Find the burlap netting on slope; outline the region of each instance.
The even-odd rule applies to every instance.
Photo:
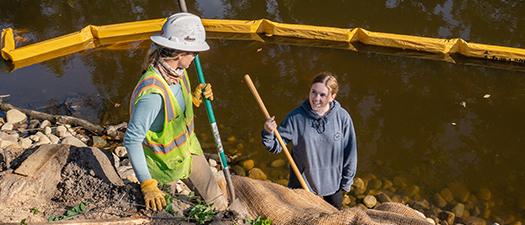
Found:
[[[338,210],[327,203],[321,198],[313,194],[301,189],[291,189],[269,182],[250,179],[245,177],[233,176],[233,182],[235,186],[235,192],[239,201],[248,211],[249,215],[253,218],[260,216],[271,218],[274,224],[316,224],[320,225],[329,224],[345,224],[384,225],[388,224],[411,225],[432,225],[414,210],[399,203],[384,203],[373,209],[366,210],[356,207],[342,210]]]

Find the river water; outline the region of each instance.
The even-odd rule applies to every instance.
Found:
[[[207,81],[212,83],[216,99],[213,104],[227,152],[248,155],[274,180],[285,177],[289,170],[270,168],[269,163],[283,155],[272,155],[264,150],[260,143],[263,116],[243,81],[244,74],[250,74],[270,112],[278,121],[307,97],[311,80],[318,72],[329,71],[337,75],[341,88],[337,100],[350,112],[355,125],[358,141],[358,176],[368,173],[391,179],[400,176],[419,186],[428,197],[452,183],[463,183],[473,194],[483,188],[491,190],[495,204],[493,216],[510,214],[525,218],[525,171],[522,166],[525,159],[525,104],[525,65],[496,62],[452,56],[455,63],[444,61],[444,57],[385,48],[357,45],[357,53],[338,43],[308,42],[272,37],[262,37],[266,41],[228,40],[220,34],[209,34],[211,51],[200,54]],[[443,38],[462,38],[470,42],[525,48],[525,1],[459,1],[451,0],[428,2],[395,0],[377,1],[254,1],[198,0],[187,1],[189,10],[205,18],[254,19],[266,18],[278,22],[343,27],[359,27],[375,31]],[[8,101],[17,106],[55,113],[65,112],[64,108],[74,115],[102,124],[113,124],[128,120],[128,99],[140,75],[143,60],[150,41],[133,42],[119,47],[93,49],[11,71],[4,61],[0,73],[0,95],[10,94]],[[24,39],[25,44],[40,41],[79,30],[89,24],[100,25],[164,17],[177,11],[176,1],[36,1],[32,4],[22,1],[7,0],[0,9],[0,27],[14,27]],[[204,144],[212,142],[204,108],[197,110],[197,133]],[[191,80],[196,84],[196,75]]]

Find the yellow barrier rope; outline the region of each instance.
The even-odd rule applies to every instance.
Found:
[[[203,23],[207,32],[216,32],[242,34],[264,34],[268,36],[277,36],[350,43],[355,42],[371,45],[404,49],[443,54],[459,54],[470,57],[525,63],[525,49],[474,43],[469,43],[459,38],[449,39],[444,39],[376,32],[370,31],[360,28],[347,29],[341,28],[279,23],[264,19],[256,20],[233,20],[203,19]],[[9,60],[21,67],[80,51],[118,42],[139,40],[146,39],[148,34],[160,31],[165,19],[156,19],[100,26],[88,25],[80,31],[22,47],[16,48],[12,28],[7,28],[2,31],[1,54],[5,60]]]

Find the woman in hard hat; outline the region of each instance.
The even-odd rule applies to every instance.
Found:
[[[197,107],[202,103],[202,95],[213,101],[212,89],[210,84],[199,84],[192,93],[189,79],[185,69],[189,67],[197,53],[208,50],[209,46],[205,40],[205,31],[199,17],[189,13],[178,13],[169,17],[162,27],[161,34],[150,38],[153,43],[148,53],[143,74],[133,92],[130,101],[130,119],[124,140],[124,144],[128,151],[130,160],[143,192],[146,208],[154,210],[162,210],[166,205],[163,192],[158,188],[158,184],[169,184],[181,179],[194,187],[207,204],[212,204],[217,210],[224,210],[227,206],[227,202],[216,181],[214,174],[209,167],[194,131],[194,123],[193,104]]]
[[[323,199],[335,207],[341,209],[344,191],[349,192],[356,172],[357,156],[356,138],[352,120],[349,114],[335,98],[339,89],[337,80],[331,73],[323,72],[315,77],[310,88],[308,99],[288,114],[277,129],[286,143],[292,142],[293,146],[292,156],[307,185],[311,191],[323,197]],[[262,143],[270,152],[279,153],[282,149],[272,131],[278,127],[273,117],[265,121],[262,133]],[[290,172],[290,178],[288,186],[292,188],[301,188],[300,183],[294,173]]]

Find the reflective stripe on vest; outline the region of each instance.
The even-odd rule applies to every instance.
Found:
[[[177,129],[179,133],[175,133],[167,140],[162,141],[163,143],[156,142],[159,140],[153,140],[147,137],[144,141],[143,144],[155,154],[165,155],[185,144],[194,132],[194,120],[192,110],[190,89],[186,71],[184,71],[184,76],[182,76],[183,85],[182,92],[183,90],[184,101],[187,106],[185,112],[179,112],[184,115],[184,128]],[[171,124],[172,121],[177,115],[175,107],[180,110],[180,108],[174,96],[172,95],[168,85],[158,73],[151,67],[150,67],[143,78],[137,85],[132,95],[130,103],[131,103],[130,108],[132,112],[138,97],[141,93],[154,90],[153,92],[161,95],[165,106],[165,115],[163,129],[167,124]],[[190,98],[189,100],[185,98]]]
[[[164,144],[156,143],[146,139],[144,140],[143,144],[147,145],[155,154],[166,154],[168,153],[179,146],[182,146],[189,138],[193,132],[194,128],[194,123],[193,118],[189,124],[187,124],[187,131],[189,132],[184,132],[176,137],[167,144]]]

